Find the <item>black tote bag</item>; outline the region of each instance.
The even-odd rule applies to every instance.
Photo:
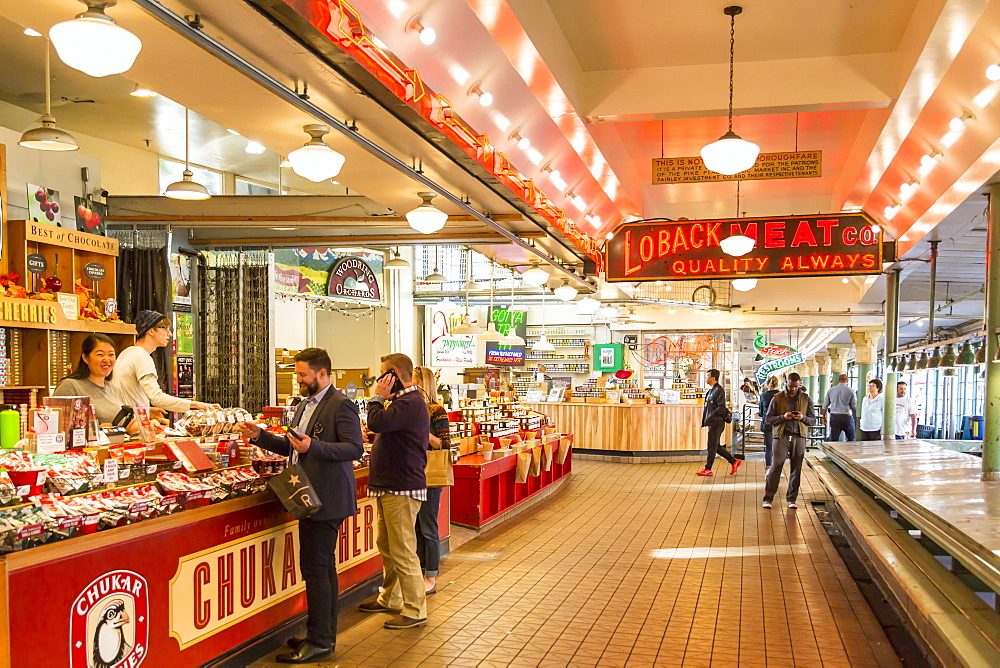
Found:
[[[268,480],[267,485],[284,506],[286,510],[294,519],[299,520],[309,517],[319,511],[322,507],[322,503],[312,486],[303,468],[297,464],[297,453],[293,450],[288,466],[283,472],[272,477]]]

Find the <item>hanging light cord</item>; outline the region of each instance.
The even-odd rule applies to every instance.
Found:
[[[740,190],[741,182],[737,180],[736,201],[736,218],[740,218]]]
[[[189,109],[185,106],[185,171],[189,171]]]
[[[733,128],[733,108],[734,86],[734,56],[735,34],[735,19],[736,11],[730,14],[731,21],[730,40],[729,82],[729,96],[728,119],[728,130],[731,132]]]
[[[47,36],[45,39],[45,90],[46,98],[45,103],[46,115],[51,117],[51,84],[50,61],[50,41]]]

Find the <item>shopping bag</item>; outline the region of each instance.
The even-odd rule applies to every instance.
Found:
[[[425,467],[426,485],[433,488],[450,486],[454,485],[454,475],[450,449],[427,450],[427,463]]]
[[[550,441],[542,445],[541,466],[541,470],[546,472],[551,470],[553,458],[553,442]]]
[[[313,488],[304,470],[297,463],[297,452],[293,452],[288,465],[282,472],[270,478],[267,482],[267,486],[283,505],[288,513],[297,520],[306,518],[316,513],[322,508],[322,504],[316,492]]]
[[[559,444],[557,458],[557,463],[561,465],[565,463],[571,447],[572,439],[566,438],[561,438]]]
[[[530,451],[517,452],[516,474],[515,481],[517,483],[523,483],[527,482],[528,475],[531,463],[531,455]]]
[[[530,476],[539,476],[541,469],[541,447],[537,446],[530,450],[531,456],[531,461],[528,474]]]

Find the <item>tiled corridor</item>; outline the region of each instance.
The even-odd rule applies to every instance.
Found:
[[[384,615],[365,616],[352,609],[341,614],[337,653],[327,666],[696,666],[894,666],[900,663],[808,502],[824,495],[814,476],[806,472],[798,510],[760,508],[764,464],[748,461],[736,476],[696,477],[697,463],[634,465],[579,460],[570,479],[553,498],[460,547],[444,561],[437,594],[428,599],[428,627],[404,632],[383,630]]]

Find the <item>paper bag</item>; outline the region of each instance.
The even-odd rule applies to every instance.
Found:
[[[528,474],[530,476],[539,476],[541,469],[541,463],[542,449],[539,445],[530,450],[531,456],[531,462]]]
[[[527,480],[532,459],[530,451],[526,451],[522,452],[518,452],[516,456],[517,458],[515,483],[525,483]]]
[[[562,438],[559,442],[558,452],[556,462],[561,465],[565,463],[570,449],[572,440],[568,438]]]
[[[322,504],[317,495],[303,469],[297,465],[297,458],[294,452],[289,464],[281,473],[272,477],[268,480],[267,485],[284,506],[287,512],[295,519],[303,519],[317,512],[322,508]]]
[[[541,448],[542,452],[541,459],[541,471],[550,471],[553,459],[553,442],[546,442]]]
[[[427,450],[427,463],[425,469],[426,483],[428,488],[434,488],[450,486],[454,485],[454,475],[450,449]]]

